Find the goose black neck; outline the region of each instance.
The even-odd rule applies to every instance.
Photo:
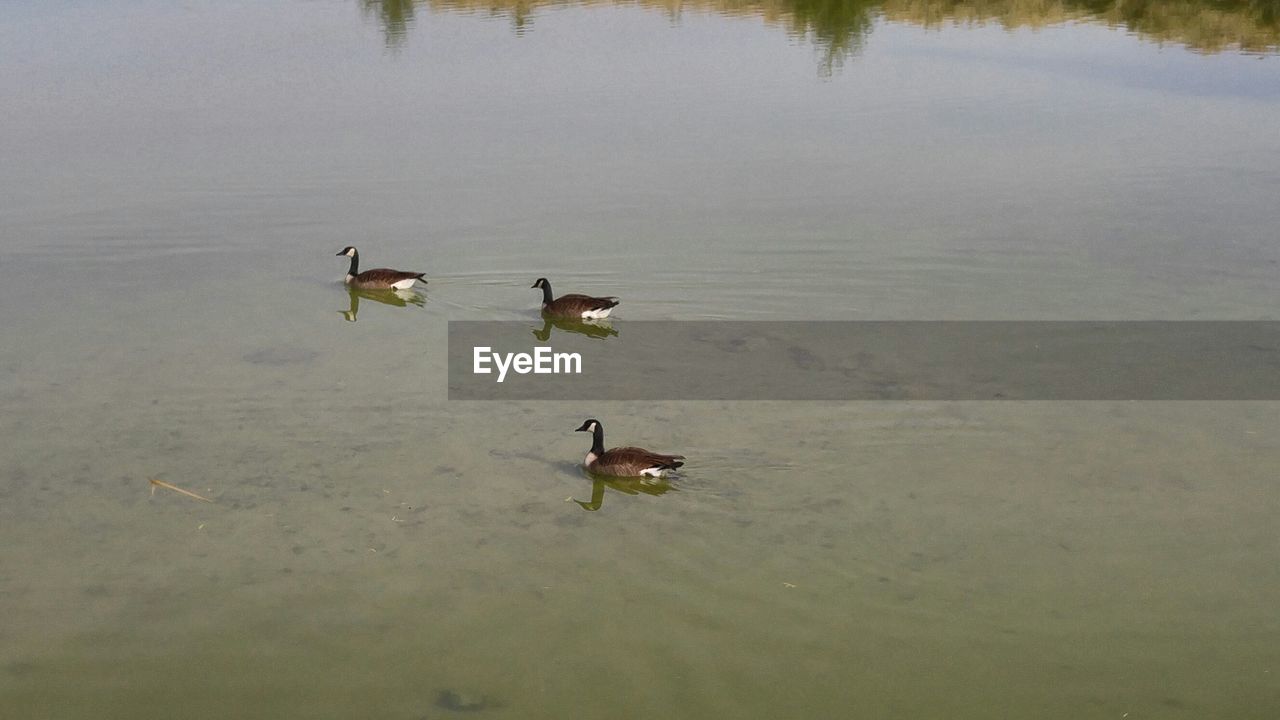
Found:
[[[544,281],[541,287],[543,294],[543,304],[546,305],[553,302],[553,296],[551,287],[549,282]]]
[[[350,265],[348,273],[349,275],[354,276],[359,275],[358,270],[359,258],[358,253],[353,253],[351,257]]]
[[[603,429],[601,425],[597,422],[593,431],[593,443],[590,451],[598,457],[604,453]]]

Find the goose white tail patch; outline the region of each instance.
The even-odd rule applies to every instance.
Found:
[[[582,318],[587,319],[602,319],[606,318],[610,315],[612,308],[606,308],[608,309],[596,310],[590,310],[582,312]]]
[[[643,477],[654,477],[656,478],[665,477],[667,470],[663,468],[649,468],[644,470],[639,474]]]
[[[412,278],[404,280],[391,284],[392,288],[400,290],[411,289],[414,285],[417,279]]]

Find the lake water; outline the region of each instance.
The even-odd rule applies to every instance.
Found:
[[[445,369],[447,319],[538,321],[532,281],[624,299],[614,320],[838,320],[1277,320],[1280,312],[1280,27],[1271,2],[816,2],[595,3],[109,0],[0,5],[0,402],[0,714],[7,718],[1044,718],[1274,718],[1280,715],[1280,407],[1277,403],[965,402],[448,402]],[[584,417],[601,418],[609,441],[688,455],[683,476],[668,485],[594,484],[581,473]],[[402,306],[350,296],[340,283],[346,244],[360,246],[365,265],[427,271],[430,285]],[[148,484],[151,477],[211,497],[212,505]]]

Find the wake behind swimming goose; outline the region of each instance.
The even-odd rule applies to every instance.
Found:
[[[675,470],[683,465],[684,456],[655,453],[638,447],[617,447],[605,451],[603,441],[603,427],[597,419],[587,419],[576,431],[593,433],[593,443],[584,461],[584,465],[588,471],[600,475],[616,477],[664,477],[668,471]]]
[[[546,278],[538,278],[530,288],[543,290],[543,301],[541,307],[543,313],[556,317],[562,317],[588,319],[602,319],[608,317],[613,307],[619,304],[618,297],[595,297],[579,294],[565,294],[558,298],[553,298],[551,286]]]
[[[344,280],[345,284],[354,288],[366,290],[388,290],[392,289],[403,290],[412,288],[417,281],[427,282],[424,277],[425,273],[401,271],[385,268],[380,268],[359,272],[359,254],[355,246],[348,246],[335,255],[350,257],[350,266]]]

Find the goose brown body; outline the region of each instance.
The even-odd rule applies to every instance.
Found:
[[[677,469],[683,465],[682,460],[684,456],[655,453],[641,448],[628,446],[609,449],[602,454],[589,465],[588,469],[602,475],[618,477],[635,477],[647,474],[660,474],[664,471]]]
[[[543,301],[541,307],[543,313],[550,316],[580,319],[602,319],[608,316],[612,308],[619,304],[619,298],[612,296],[596,297],[580,294],[566,294],[554,299],[549,282],[544,278],[539,278],[531,288],[543,290]]]
[[[349,246],[341,251],[336,255],[351,257],[351,263],[344,281],[346,285],[356,289],[371,290],[409,289],[418,281],[426,282],[424,273],[402,271],[386,268],[377,268],[359,272],[359,254],[355,247]]]
[[[593,444],[584,461],[587,470],[595,474],[616,477],[662,477],[669,471],[680,468],[683,464],[684,456],[680,455],[657,453],[642,448],[630,446],[613,448],[608,450],[603,450],[603,429],[598,420],[588,419],[577,430],[593,433]]]
[[[369,270],[347,278],[346,283],[353,287],[366,290],[395,289],[397,284],[412,280],[424,280],[425,273],[418,273],[381,268]]]

